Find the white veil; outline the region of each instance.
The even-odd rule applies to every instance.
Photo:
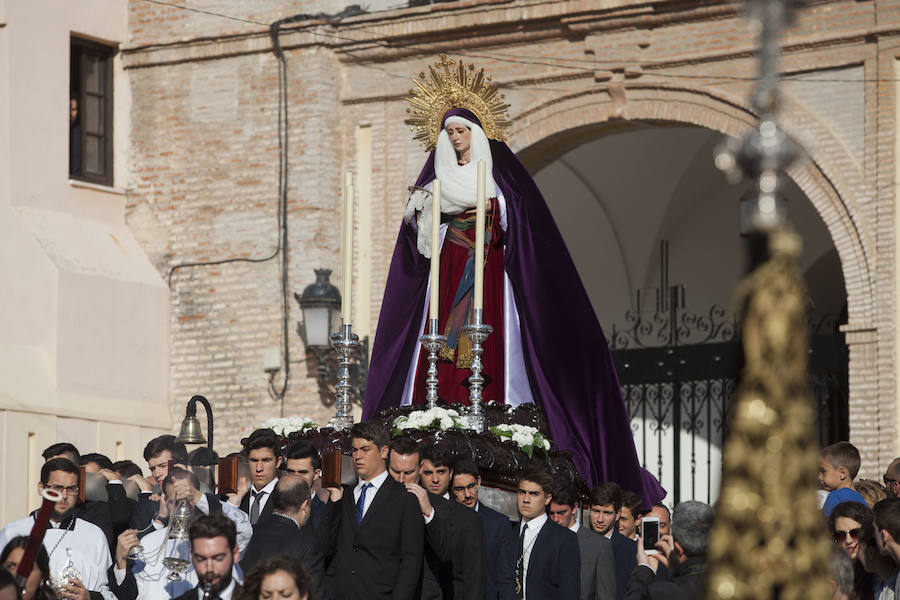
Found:
[[[455,215],[475,206],[477,189],[477,165],[479,160],[484,160],[486,171],[485,194],[488,199],[496,196],[496,185],[492,177],[492,158],[489,141],[481,127],[465,118],[454,115],[446,119],[445,124],[457,123],[465,126],[471,130],[470,149],[470,161],[464,165],[459,165],[456,152],[445,128],[439,134],[435,152],[435,172],[442,185],[441,204],[442,213]],[[415,190],[411,195],[405,211],[405,219],[411,223],[415,213],[419,212],[419,224],[431,224],[432,203],[430,194],[422,190]],[[418,227],[417,246],[420,253],[427,258],[431,258],[431,231],[430,226]]]

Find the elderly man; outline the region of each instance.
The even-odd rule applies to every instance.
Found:
[[[638,600],[699,599],[704,598],[706,566],[706,556],[710,532],[714,517],[713,509],[703,502],[688,501],[677,505],[672,515],[672,535],[662,536],[656,546],[658,553],[649,555],[644,551],[642,539],[638,538],[637,549],[638,566],[633,570],[625,595],[626,600]],[[654,581],[659,564],[666,565],[672,572],[672,581]]]

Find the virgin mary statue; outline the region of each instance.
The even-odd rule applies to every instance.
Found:
[[[363,420],[375,417],[382,408],[424,402],[427,362],[419,338],[426,331],[429,286],[438,284],[440,303],[439,327],[447,339],[438,363],[440,397],[448,402],[468,404],[465,382],[469,376],[472,357],[467,337],[460,330],[472,317],[472,299],[475,227],[476,165],[482,159],[486,164],[485,259],[483,293],[483,321],[494,328],[484,347],[484,400],[516,405],[535,401],[544,411],[555,447],[572,452],[574,464],[589,486],[610,480],[640,494],[646,503],[660,501],[665,493],[654,478],[640,467],[612,358],[597,317],[556,224],[536,184],[504,141],[507,105],[483,73],[442,57],[428,80],[421,74],[417,94],[411,98],[414,130],[431,151],[413,188],[395,247],[375,337],[363,410]],[[434,179],[441,180],[440,281],[430,282],[431,189]]]

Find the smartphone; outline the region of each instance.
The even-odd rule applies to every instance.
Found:
[[[645,553],[649,555],[659,553],[655,547],[659,540],[659,517],[646,516],[642,518],[641,529],[641,537]]]

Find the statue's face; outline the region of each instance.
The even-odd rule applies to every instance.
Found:
[[[471,143],[471,131],[464,125],[457,123],[449,123],[445,128],[457,154],[461,157],[465,156],[469,152]]]

